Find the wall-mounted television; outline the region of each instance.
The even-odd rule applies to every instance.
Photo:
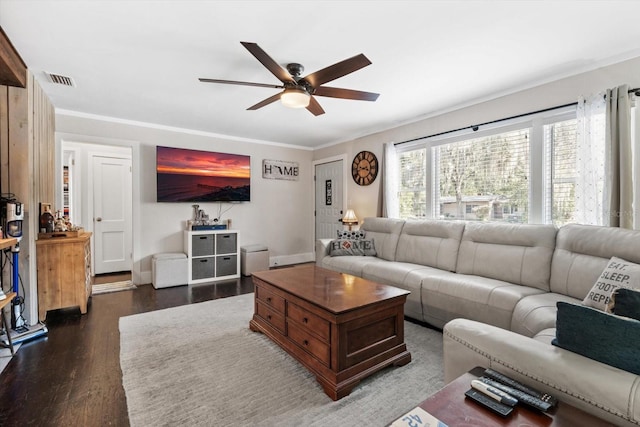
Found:
[[[250,202],[250,156],[179,148],[157,146],[156,155],[157,196],[157,202]]]

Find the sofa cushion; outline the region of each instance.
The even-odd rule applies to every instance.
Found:
[[[616,257],[612,257],[591,289],[583,301],[584,305],[608,312],[611,312],[613,307],[612,296],[615,291],[619,288],[625,288],[640,289],[640,265]]]
[[[376,256],[375,243],[373,239],[360,239],[356,240],[344,239],[338,239],[332,241],[330,245],[329,254],[331,256],[353,256],[357,255],[366,256]]]
[[[552,341],[552,344],[600,362],[640,375],[640,342],[638,338],[640,334],[640,321],[603,312],[597,309],[577,304],[559,302],[556,326],[556,339]]]
[[[600,275],[612,256],[618,257],[634,263],[640,263],[640,231],[617,228],[586,225],[569,224],[560,228],[557,234],[556,245],[551,266],[551,276],[550,281],[551,291],[571,296],[583,300]]]
[[[555,245],[557,227],[550,225],[510,224],[500,223],[467,222],[463,233],[459,251],[456,272],[464,274],[471,274],[549,291],[549,281],[551,261]]]
[[[464,222],[454,221],[428,220],[408,220],[405,224],[399,238],[396,254],[396,261],[418,264],[450,271],[454,271],[456,267],[460,242],[465,225]]]
[[[552,340],[555,339],[556,335],[556,328],[554,327],[552,328],[547,328],[542,330],[536,334],[533,338],[534,340],[545,343],[546,344],[551,344]]]
[[[474,276],[455,273],[448,274],[424,278],[423,283],[422,295],[423,313],[426,321],[438,327],[442,327],[447,322],[458,317],[468,318],[480,321],[503,328],[509,329],[514,309],[519,300],[527,296],[544,292],[535,288],[517,285],[504,281],[478,276]]]
[[[378,257],[388,261],[394,261],[399,237],[405,222],[405,220],[385,218],[369,217],[364,219],[361,229],[365,231],[367,238],[375,240],[377,255]]]
[[[580,300],[565,295],[554,293],[542,293],[540,294],[527,296],[521,299],[517,304],[513,313],[510,330],[525,336],[530,337],[536,336],[540,331],[551,328],[555,328],[557,313],[557,302],[560,301],[576,303],[580,303]]]
[[[385,263],[377,263],[368,265],[363,271],[363,278],[376,282],[401,288],[411,292],[407,298],[404,309],[405,315],[418,320],[423,321],[423,317],[421,297],[422,289],[421,283],[422,279],[418,272],[422,272],[425,274],[438,274],[440,270],[417,264],[398,262],[387,262]]]
[[[365,256],[341,256],[333,257],[327,256],[322,259],[320,266],[327,269],[339,272],[350,274],[355,276],[362,277],[363,270],[369,265],[375,263],[387,263],[390,261],[383,260],[377,257]]]

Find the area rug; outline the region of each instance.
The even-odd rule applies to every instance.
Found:
[[[440,332],[405,321],[405,339],[413,360],[403,367],[389,367],[362,381],[349,396],[335,402],[325,394],[313,375],[263,334],[250,331],[248,325],[253,312],[253,294],[237,296],[119,318],[121,340],[120,361],[131,426],[173,426],[177,425],[206,426],[334,426],[352,425],[384,426],[404,414],[443,386],[442,349],[442,336]]]
[[[13,357],[9,348],[0,348],[0,373],[2,373],[5,367],[6,367]],[[14,353],[18,353],[17,352],[21,345],[21,343],[18,343],[13,345],[14,349]]]
[[[100,284],[94,284],[92,287],[92,295],[108,293],[128,290],[137,289],[137,287],[133,284],[131,280],[122,281]]]

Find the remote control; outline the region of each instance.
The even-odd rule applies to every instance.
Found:
[[[485,370],[484,375],[494,380],[514,388],[528,394],[540,399],[543,401],[555,406],[557,405],[557,399],[553,396],[539,391],[527,386],[500,373],[489,368]]]
[[[481,381],[477,380],[471,380],[471,387],[479,391],[495,400],[500,402],[509,406],[514,406],[518,403],[517,399],[505,392],[495,388]]]
[[[506,385],[498,382],[486,377],[480,377],[479,380],[488,385],[495,388],[505,392],[517,399],[518,401],[527,405],[532,408],[545,412],[552,408],[551,404],[542,400],[538,398]]]
[[[513,410],[513,407],[503,404],[495,400],[472,388],[465,392],[465,396],[469,397],[470,399],[483,406],[504,417],[508,416]]]

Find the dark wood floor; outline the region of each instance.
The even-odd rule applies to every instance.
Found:
[[[183,286],[156,290],[150,285],[139,286],[136,290],[96,295],[92,296],[87,314],[81,315],[78,309],[55,310],[48,313],[46,322],[49,332],[47,337],[24,343],[0,376],[0,426],[129,426],[125,394],[122,386],[119,359],[119,340],[118,319],[123,316],[253,292],[253,285],[250,278],[244,277],[237,280],[208,285]],[[104,281],[121,280],[112,278]]]

